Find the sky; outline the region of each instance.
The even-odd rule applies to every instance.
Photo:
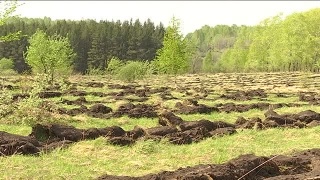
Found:
[[[83,19],[108,20],[122,20],[138,19],[142,22],[148,19],[148,18],[156,24],[163,23],[166,27],[173,16],[181,20],[181,32],[185,35],[198,29],[205,25],[213,26],[221,24],[230,25],[234,24],[239,25],[256,25],[261,21],[269,17],[275,16],[280,13],[287,15],[297,12],[301,12],[309,10],[313,8],[320,8],[320,1],[18,1],[24,4],[17,9],[16,14],[23,16],[21,17],[38,18],[49,17],[54,20],[59,19],[64,19],[79,20]]]

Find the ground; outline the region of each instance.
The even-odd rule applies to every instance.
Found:
[[[0,169],[2,179],[116,179],[131,179],[136,176],[142,179],[162,178],[167,179],[173,178],[178,179],[190,178],[215,179],[289,179],[294,176],[301,179],[316,177],[320,154],[320,145],[316,142],[320,135],[320,114],[319,82],[320,75],[300,73],[254,73],[250,74],[216,74],[188,75],[173,77],[168,76],[152,77],[129,84],[114,80],[106,76],[71,76],[65,86],[54,86],[37,94],[42,104],[43,112],[28,112],[27,116],[38,117],[31,119],[17,115],[18,109],[2,115],[0,127],[0,142],[1,146]],[[33,77],[25,76],[1,77],[2,85],[12,97],[12,104],[17,104],[30,96],[32,89],[31,84]],[[1,105],[4,110],[9,104]],[[53,117],[53,121],[46,119]],[[48,111],[50,116],[44,113]]]

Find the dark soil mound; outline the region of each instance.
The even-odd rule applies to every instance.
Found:
[[[266,98],[267,96],[263,89],[257,89],[255,90],[243,91],[239,91],[239,90],[235,92],[227,94],[223,94],[219,97],[221,98],[228,99],[237,100],[241,101],[250,100],[254,97]]]
[[[163,111],[159,116],[159,122],[160,126],[144,129],[137,127],[136,126],[134,130],[126,132],[122,137],[129,137],[134,140],[136,140],[143,137],[147,139],[159,140],[164,138],[168,139],[170,143],[177,144],[189,144],[193,142],[198,142],[208,137],[220,136],[224,135],[228,135],[236,133],[235,126],[231,124],[219,121],[213,122],[208,120],[190,121],[184,121],[179,117],[175,115],[169,111]],[[129,144],[132,143],[131,139]],[[122,143],[117,144],[121,145]]]
[[[197,165],[192,167],[180,168],[175,171],[164,171],[157,174],[148,174],[144,176],[138,177],[120,176],[104,175],[98,178],[100,180],[109,180],[113,179],[126,180],[133,179],[137,180],[158,179],[188,179],[211,180],[213,179],[218,180],[264,180],[262,179],[271,180],[297,180],[308,179],[312,180],[319,179],[320,171],[320,149],[313,149],[311,150],[303,151],[292,156],[286,156],[282,155],[269,157],[260,157],[252,154],[242,155],[225,163],[221,164]]]
[[[39,149],[41,145],[39,143],[35,138],[24,136],[16,135],[1,131],[0,132],[0,156],[6,156],[16,154],[22,154],[26,155],[31,154],[36,154],[40,152],[40,149]]]
[[[61,103],[69,105],[84,105],[82,104],[87,103],[87,99],[86,101],[85,97],[79,97],[79,98],[73,101],[72,100],[62,99]]]
[[[86,85],[88,87],[99,88],[104,87],[104,84],[100,82],[96,82],[92,81],[93,82],[87,82]]]
[[[37,95],[41,98],[49,98],[58,97],[62,96],[62,93],[61,92],[49,91],[43,91],[41,92]]]
[[[303,92],[305,93],[300,93],[299,95],[299,99],[300,101],[309,102],[309,104],[314,105],[320,105],[320,95],[316,94],[318,93],[312,92]]]
[[[131,103],[127,103],[119,107],[117,111],[115,112],[113,116],[116,117],[120,117],[124,115],[128,115],[131,118],[139,118],[143,117],[152,118],[157,117],[157,112],[156,114],[155,109],[153,106],[146,104],[139,104],[135,105]]]
[[[100,97],[105,97],[108,95],[102,92],[88,92],[88,96],[89,95]]]
[[[285,107],[296,107],[300,106],[299,104],[295,104],[291,103],[287,104],[282,103],[278,104],[263,103],[245,104],[225,103],[227,104],[217,104],[216,107],[221,111],[229,113],[232,112],[244,112],[248,111],[252,109],[266,110],[272,107],[272,109],[280,108]]]
[[[320,124],[320,114],[316,112],[309,110],[303,111],[297,114],[286,114],[280,115],[272,110],[273,109],[269,109],[265,114],[266,118],[263,122],[260,118],[253,118],[249,120],[247,120],[243,117],[239,117],[235,123],[237,128],[250,128],[248,129],[255,128],[262,129],[266,128],[285,127],[301,128],[306,127],[313,127],[317,124]]]
[[[127,85],[113,84],[109,84],[108,87],[110,89],[134,89],[137,88],[133,85]]]
[[[163,91],[165,92],[162,92],[159,94],[162,99],[162,100],[166,100],[179,99],[175,97],[168,91]]]
[[[175,126],[179,125],[183,122],[182,118],[179,117],[174,114],[170,111],[166,111],[162,112],[159,116],[159,121],[158,121],[160,125],[165,126]]]
[[[38,124],[33,127],[32,128],[32,133],[28,136],[34,137],[39,141],[48,144],[50,144],[54,142],[58,142],[66,140],[74,142],[87,139],[94,139],[101,136],[111,137],[119,137],[125,135],[126,132],[120,127],[116,126],[109,127],[105,128],[96,128],[82,129],[78,129],[72,126],[69,126],[57,124],[53,124],[45,125]]]
[[[48,152],[58,147],[65,147],[75,142],[82,140],[90,139],[94,139],[103,136],[108,137],[115,144],[124,144],[125,141],[118,140],[112,139],[114,138],[121,137],[117,139],[126,139],[126,132],[121,127],[115,126],[104,128],[100,128],[78,129],[72,126],[69,126],[57,124],[53,124],[45,125],[37,124],[32,127],[32,133],[28,136],[24,136],[16,135],[0,131],[0,155],[7,156],[15,154],[22,154],[26,155],[31,154],[37,154],[41,151]],[[138,134],[139,131],[136,129],[131,132],[136,131],[137,136],[142,136]],[[133,142],[135,141],[130,137],[127,137],[133,140],[129,140]]]
[[[16,101],[16,100],[28,98],[30,97],[30,95],[26,93],[17,93],[19,94],[15,94],[12,96],[12,100]]]
[[[210,113],[214,111],[219,112],[219,109],[215,107],[210,107],[203,104],[198,104],[198,102],[194,100],[186,100],[181,103],[182,102],[177,102],[175,106],[178,110],[176,111],[177,113],[186,114],[192,114],[201,113],[199,114],[206,113]]]
[[[85,91],[75,90],[68,90],[70,91],[67,91],[64,93],[70,95],[75,96],[85,96],[89,94]]]
[[[74,116],[88,112],[88,108],[86,106],[82,105],[79,106],[81,107],[71,109],[61,108],[58,109],[58,112],[61,114],[66,114],[72,116]]]
[[[111,108],[106,106],[102,104],[96,104],[92,106],[91,106],[89,110],[91,113],[99,113],[106,114],[112,112],[112,109]]]
[[[71,116],[75,116],[81,114],[86,114],[92,117],[99,118],[103,118],[107,119],[111,117],[112,115],[113,114],[108,114],[112,112],[112,110],[111,108],[99,103],[94,105],[89,108],[91,109],[89,109],[81,103],[80,107],[71,109],[62,108],[58,108],[58,112],[61,114],[66,114]]]

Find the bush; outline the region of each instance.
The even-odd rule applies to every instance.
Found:
[[[0,74],[3,75],[16,75],[17,73],[18,72],[14,71],[14,63],[12,59],[7,58],[3,58],[1,59],[0,60]]]
[[[52,102],[38,97],[38,93],[40,92],[48,86],[46,79],[47,79],[46,75],[40,74],[35,76],[32,83],[30,81],[31,89],[29,93],[27,94],[31,95],[27,98],[13,101],[12,96],[9,90],[4,89],[0,90],[0,119],[2,123],[9,124],[25,125],[32,126],[38,123],[63,123],[67,120],[58,114],[58,107]]]
[[[120,68],[124,66],[124,63],[120,61],[122,60],[118,59],[120,58],[115,57],[111,58],[108,64],[107,70],[106,68],[107,73],[114,75],[120,70]]]
[[[121,68],[119,70],[116,75],[117,78],[124,81],[129,82],[144,78],[147,73],[148,71],[149,73],[149,64],[148,62],[130,61],[129,61]]]

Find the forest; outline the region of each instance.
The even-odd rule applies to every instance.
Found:
[[[319,30],[320,20],[320,8],[316,8],[305,12],[294,13],[286,17],[281,14],[266,19],[256,26],[220,25],[213,27],[206,25],[199,29],[181,38],[185,41],[192,56],[190,56],[190,68],[188,72],[196,73],[237,72],[261,72],[296,71],[307,71],[318,72],[320,68],[320,34]],[[69,38],[72,48],[77,55],[73,62],[73,68],[74,72],[84,74],[91,68],[105,70],[113,56],[124,62],[129,61],[153,61],[156,57],[156,51],[163,47],[163,40],[166,29],[163,24],[156,25],[149,19],[143,23],[139,20],[117,21],[103,21],[97,22],[93,20],[83,20],[79,21],[63,20],[51,20],[50,18],[36,19],[14,17],[9,19],[4,25],[0,26],[0,36],[14,32],[21,31],[22,37],[18,40],[0,43],[0,59],[5,58],[11,58],[14,62],[14,70],[20,73],[24,72],[30,69],[25,60],[24,54],[29,44],[27,39],[39,29],[43,30],[49,35],[57,34]]]
[[[37,29],[43,30],[47,34],[50,36],[56,34],[68,38],[74,51],[77,55],[73,63],[74,71],[83,74],[88,70],[88,67],[98,68],[103,70],[106,68],[107,60],[113,57],[117,57],[123,60],[152,60],[155,56],[156,50],[160,48],[165,30],[163,24],[155,25],[150,19],[145,22],[140,22],[139,19],[121,22],[119,21],[103,21],[97,22],[93,20],[83,20],[79,21],[63,20],[58,20],[54,21],[49,18],[40,19],[22,18],[12,18],[0,27],[0,36],[1,36],[14,32],[21,31],[22,36],[19,40],[0,43],[0,58],[11,58],[14,62],[14,69],[20,73],[25,71],[30,68],[25,62],[24,53],[29,45],[28,38],[35,33]]]

